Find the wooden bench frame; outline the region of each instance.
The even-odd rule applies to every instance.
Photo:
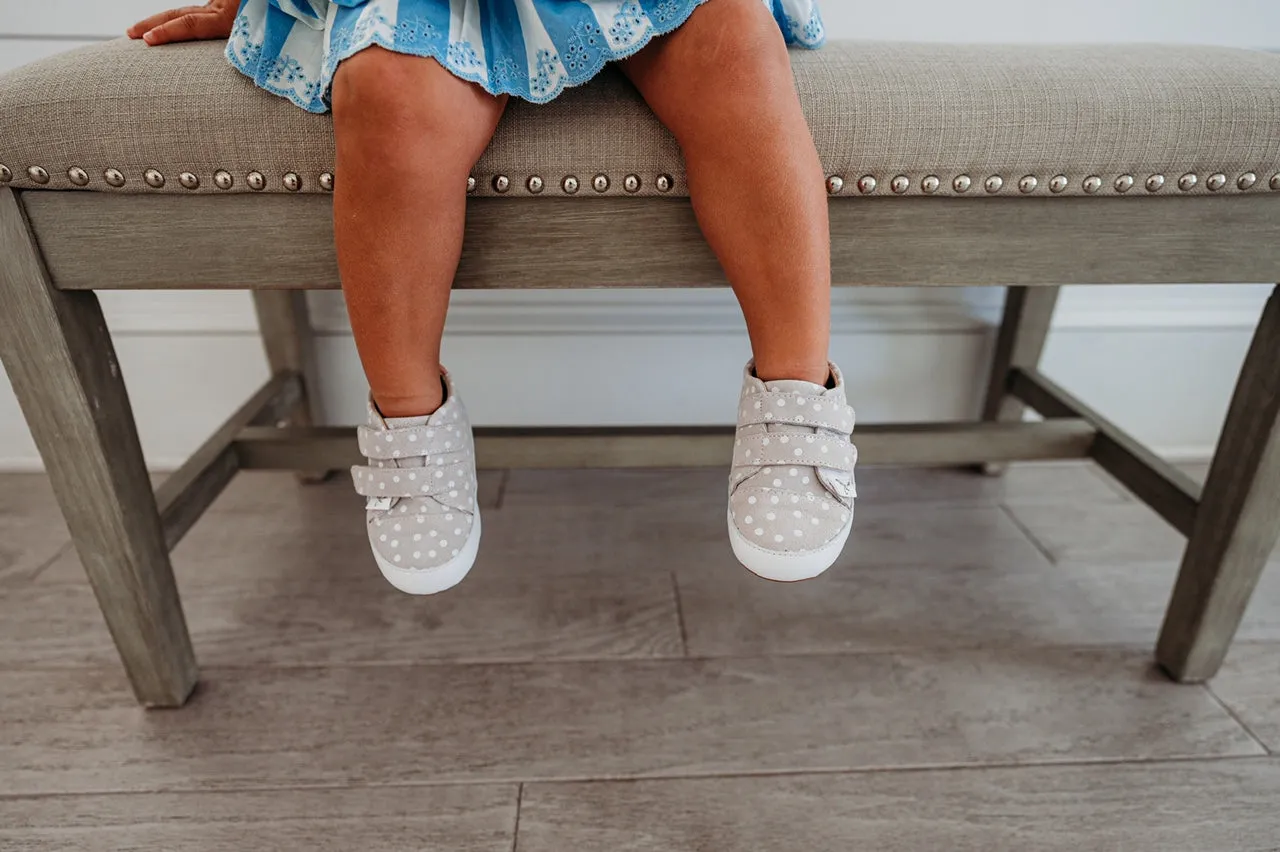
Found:
[[[327,195],[187,197],[0,189],[0,355],[31,428],[76,545],[139,701],[153,707],[182,705],[197,682],[197,668],[168,556],[171,549],[240,469],[321,470],[358,461],[350,429],[312,428],[307,407],[305,289],[337,287]],[[1159,664],[1179,682],[1203,681],[1217,672],[1280,529],[1280,294],[1269,299],[1241,373],[1207,482],[1203,489],[1037,370],[1060,285],[1086,283],[1251,283],[1280,280],[1280,192],[1228,197],[1115,198],[832,199],[833,277],[843,285],[995,285],[1009,288],[981,423],[860,427],[856,437],[865,463],[973,465],[1048,458],[1092,458],[1189,539],[1155,654]],[[253,289],[272,378],[153,493],[120,370],[94,289]],[[458,287],[720,286],[725,280],[697,230],[687,199],[572,199],[473,199]],[[726,463],[732,430],[704,429],[480,429],[476,440],[481,467],[677,466]],[[1044,415],[1044,422],[1022,422],[1026,406]]]

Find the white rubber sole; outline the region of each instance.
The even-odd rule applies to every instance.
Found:
[[[844,549],[852,529],[852,517],[841,533],[833,540],[817,550],[804,553],[778,553],[767,551],[752,543],[736,529],[731,514],[727,513],[728,532],[733,552],[742,565],[754,574],[764,579],[779,582],[796,582],[811,579],[821,575],[831,567]]]
[[[435,568],[418,570],[404,569],[386,561],[375,551],[373,555],[383,576],[397,589],[408,594],[421,596],[438,594],[456,586],[467,576],[477,557],[481,535],[481,518],[477,510],[472,528],[464,547],[459,550],[458,556]]]

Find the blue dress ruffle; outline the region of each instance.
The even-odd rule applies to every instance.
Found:
[[[226,52],[231,63],[263,89],[288,98],[310,112],[329,110],[329,92],[336,67],[344,59],[374,44],[404,54],[432,57],[456,76],[477,83],[493,94],[510,94],[539,104],[552,100],[567,87],[587,82],[609,62],[634,54],[653,38],[678,28],[704,0],[243,0]],[[826,35],[816,0],[762,0],[779,24],[788,43],[817,48]]]

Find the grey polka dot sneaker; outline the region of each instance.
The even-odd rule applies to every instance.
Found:
[[[352,468],[355,490],[366,498],[368,536],[376,562],[386,579],[400,591],[416,595],[436,594],[457,585],[467,574],[476,560],[481,531],[477,500],[474,443],[466,411],[447,373],[443,376],[446,394],[445,403],[432,415],[414,418],[384,418],[370,398],[367,425],[358,429],[359,447],[370,463]]]
[[[855,419],[853,409],[846,403],[844,384],[839,368],[831,364],[832,388],[803,381],[762,381],[754,375],[754,363],[747,364],[740,403],[729,489],[728,529],[733,551],[741,563],[756,575],[771,580],[788,582],[814,578],[827,570],[843,550],[852,527],[856,493],[853,474],[858,452],[850,441]]]

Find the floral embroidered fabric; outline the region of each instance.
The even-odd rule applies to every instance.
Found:
[[[590,80],[609,62],[634,54],[654,37],[677,29],[704,0],[244,0],[226,49],[229,61],[262,88],[285,97],[312,113],[328,111],[330,85],[339,62],[374,44],[399,53],[431,57],[457,76],[477,83],[493,94],[509,94],[537,103],[549,102],[567,88]],[[816,0],[761,0],[776,19],[788,43],[817,48],[826,35]]]

